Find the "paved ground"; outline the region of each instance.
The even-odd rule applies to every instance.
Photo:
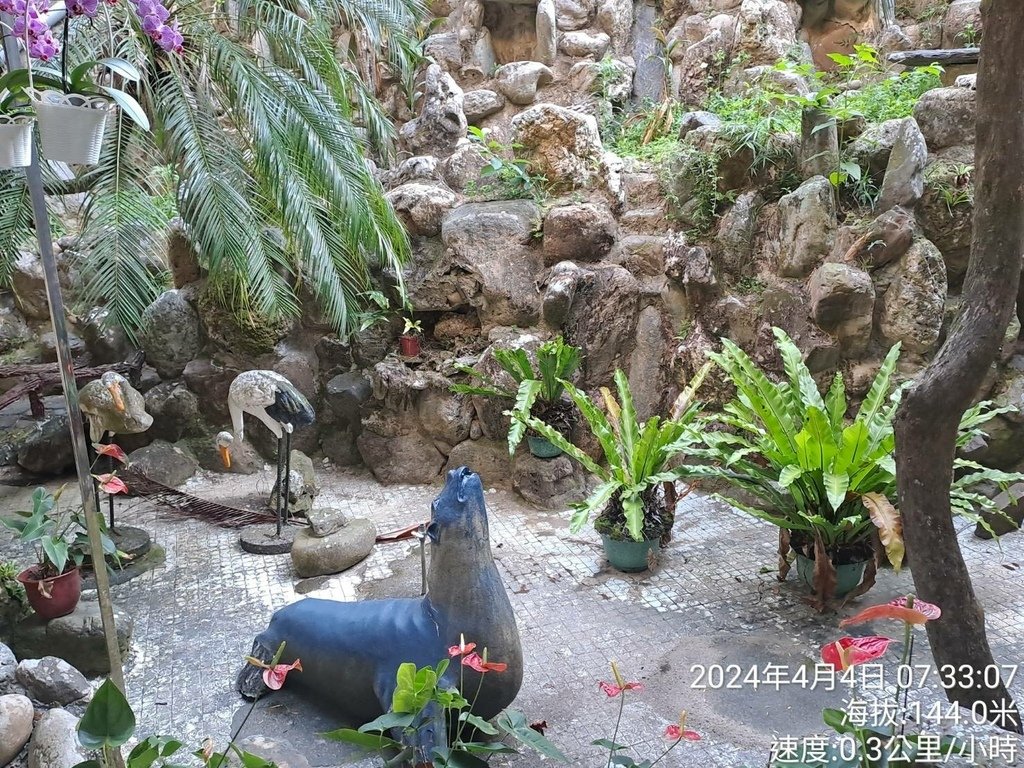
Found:
[[[690,497],[682,503],[674,541],[651,573],[629,576],[608,569],[593,531],[571,536],[563,513],[531,510],[510,492],[488,492],[493,550],[519,618],[526,660],[525,684],[516,705],[532,720],[547,720],[549,736],[582,767],[605,764],[590,740],[610,736],[617,704],[599,692],[596,681],[611,679],[607,661],[616,659],[629,679],[642,681],[647,688],[627,701],[620,739],[653,756],[665,726],[687,709],[691,727],[705,734],[702,742],[682,744],[662,765],[765,766],[773,738],[821,732],[820,708],[839,705],[844,694],[789,686],[727,685],[734,669],[781,665],[788,676],[815,663],[820,645],[839,636],[838,615],[819,616],[801,600],[806,594],[794,577],[780,585],[769,570],[775,561],[775,531],[707,498]],[[273,610],[306,595],[344,600],[419,593],[419,560],[414,543],[380,545],[364,563],[340,576],[296,581],[287,556],[261,557],[241,552],[236,534],[198,521],[177,519],[137,501],[123,504],[118,519],[147,528],[167,553],[163,565],[115,589],[115,601],[135,615],[135,640],[127,664],[127,686],[143,732],[169,733],[196,745],[207,735],[223,742],[241,715],[241,702],[232,689],[233,678],[254,634],[263,628]],[[961,539],[987,619],[998,662],[1017,665],[1024,650],[1024,607],[1020,600],[1024,536],[1006,537],[1001,544],[976,540],[965,530]],[[437,487],[381,487],[367,473],[323,469],[318,476],[323,490],[317,504],[340,506],[351,516],[367,516],[384,531],[426,518]],[[280,693],[249,721],[245,732],[282,736],[302,745],[314,766],[348,765],[358,759],[313,735],[336,724],[332,717]],[[269,470],[250,478],[207,476],[192,480],[189,491],[234,504],[270,493]],[[876,588],[845,613],[911,591],[910,574],[883,573]],[[1024,765],[1023,760],[981,754],[991,731],[973,728],[979,736],[979,765]],[[28,489],[0,488],[0,509],[9,509],[27,496]],[[703,689],[696,666],[728,668],[724,681],[709,676]],[[21,554],[0,535],[0,558]],[[541,762],[533,757],[511,758],[509,765],[532,766]],[[937,699],[934,687],[913,695],[925,702]],[[922,632],[916,661],[928,658]],[[895,632],[895,627],[878,625],[877,632]]]

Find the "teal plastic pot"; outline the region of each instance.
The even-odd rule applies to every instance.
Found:
[[[541,436],[529,435],[527,441],[529,450],[532,455],[539,458],[554,458],[562,454],[562,450],[547,439]]]
[[[867,561],[836,566],[836,586],[832,596],[836,598],[844,597],[851,592],[861,583],[866,567]],[[799,579],[809,587],[813,589],[813,578],[815,561],[800,554],[796,554],[796,566]]]
[[[624,541],[613,539],[606,535],[602,534],[602,540],[606,556],[610,564],[619,571],[630,573],[642,572],[648,570],[648,554],[658,546],[659,539],[641,541],[629,540]]]

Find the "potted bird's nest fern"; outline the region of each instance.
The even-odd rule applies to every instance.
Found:
[[[713,417],[695,454],[709,463],[692,468],[694,475],[722,480],[732,488],[721,496],[731,505],[779,528],[779,580],[785,579],[794,554],[799,577],[814,590],[814,602],[822,611],[830,598],[864,594],[874,583],[877,567],[884,557],[897,570],[904,562],[902,521],[893,501],[896,497],[894,417],[906,385],[893,386],[892,379],[900,352],[899,344],[890,349],[852,420],[846,417],[849,407],[843,377],[837,372],[826,393],[822,396],[795,343],[779,327],[774,329],[785,375],[779,382],[770,378],[735,343],[723,338],[721,352],[709,354],[736,388],[736,397]],[[982,482],[1005,487],[1023,477],[957,458],[956,477],[950,491],[952,507],[958,513],[992,530],[977,512],[999,513],[994,502],[978,490]],[[968,411],[960,424],[959,446],[980,433],[983,423],[1005,410],[983,401]]]
[[[528,417],[533,416],[563,436],[569,435],[573,425],[573,403],[566,395],[566,383],[576,371],[580,362],[580,350],[559,337],[539,345],[533,365],[525,349],[495,349],[493,358],[503,372],[503,377],[510,385],[467,365],[459,364],[458,369],[480,383],[468,384],[454,384],[451,389],[458,393],[506,399],[513,402],[512,409],[506,412],[511,419],[508,437],[509,453],[514,454],[525,435],[531,453],[540,458],[555,458],[563,451],[544,435],[529,427]]]

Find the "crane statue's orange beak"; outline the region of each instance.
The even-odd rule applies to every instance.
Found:
[[[116,384],[111,384],[107,387],[112,397],[115,410],[119,413],[124,413],[126,409],[120,389]]]
[[[223,465],[227,469],[231,469],[231,459],[230,448],[225,445],[219,445],[218,448]]]

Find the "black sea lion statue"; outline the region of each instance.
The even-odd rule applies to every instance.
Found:
[[[489,660],[508,664],[505,672],[480,674],[454,660],[445,677],[449,685],[458,685],[460,672],[464,673],[464,695],[471,699],[480,684],[474,714],[489,720],[513,701],[521,686],[523,669],[521,644],[513,610],[491,554],[486,507],[479,475],[464,467],[449,471],[444,489],[432,504],[432,517],[426,532],[431,542],[427,594],[423,597],[344,602],[309,598],[279,609],[267,629],[255,638],[252,656],[269,662],[282,641],[287,643],[281,664],[301,659],[303,672],[288,676],[287,685],[307,690],[322,701],[333,704],[360,725],[389,711],[399,664],[413,661],[417,666],[436,665],[461,638],[476,644],[479,652],[487,647]],[[250,699],[264,692],[260,669],[249,664],[239,672],[238,690]]]

